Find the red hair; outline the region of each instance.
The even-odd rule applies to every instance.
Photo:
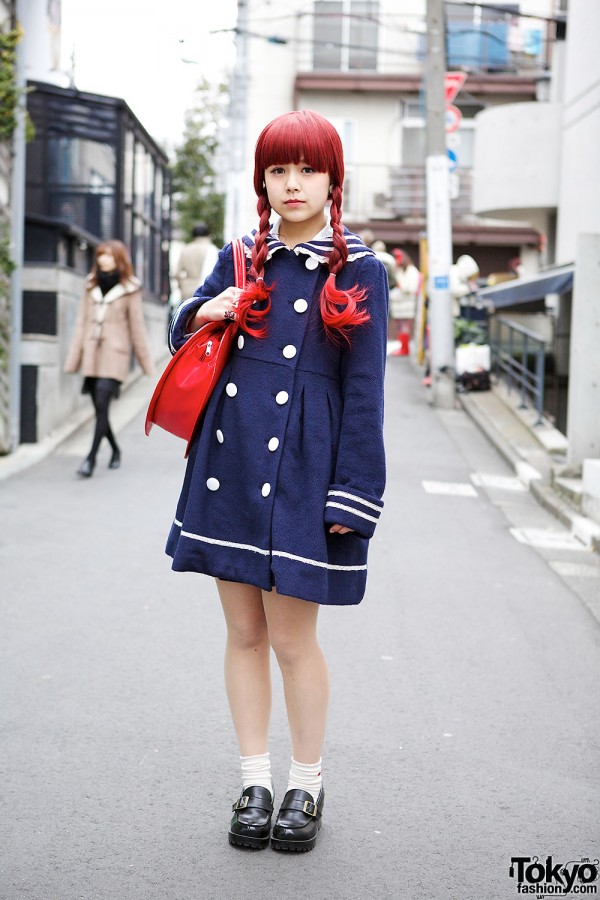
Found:
[[[102,241],[97,247],[95,252],[94,263],[91,272],[91,280],[94,284],[98,284],[98,269],[97,262],[98,258],[102,253],[107,252],[111,253],[115,259],[116,267],[119,272],[121,281],[125,281],[133,276],[133,268],[129,252],[124,243],[119,240],[114,239]]]
[[[335,340],[340,335],[349,340],[348,332],[353,326],[366,323],[370,317],[366,310],[358,308],[358,304],[366,298],[366,291],[356,285],[345,292],[336,287],[336,276],[346,263],[348,252],[341,221],[344,168],[342,142],[334,126],[320,114],[309,110],[298,110],[281,115],[265,127],[259,136],[255,152],[254,186],[258,199],[259,226],[255,239],[249,273],[250,284],[240,301],[239,320],[242,328],[255,323],[267,314],[270,304],[269,298],[270,290],[264,283],[264,267],[268,253],[267,239],[270,229],[271,210],[264,181],[264,172],[270,165],[288,163],[298,164],[302,159],[316,171],[328,173],[331,184],[330,197],[331,201],[330,218],[333,231],[333,247],[328,259],[329,275],[320,296],[320,311],[327,336]],[[255,301],[267,301],[263,310],[250,309]],[[252,334],[261,337],[266,333],[266,326],[258,329],[252,328]]]

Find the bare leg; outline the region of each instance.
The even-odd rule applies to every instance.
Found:
[[[241,756],[251,756],[266,753],[268,749],[268,734],[271,706],[270,643],[261,590],[251,585],[225,581],[217,579],[217,585],[227,624],[227,641],[225,657],[225,685]]]
[[[300,763],[314,763],[320,759],[324,738],[327,714],[329,687],[327,664],[317,640],[317,619],[319,608],[318,604],[291,597],[263,591],[263,601],[270,640],[283,676],[284,693],[292,743],[292,756]]]

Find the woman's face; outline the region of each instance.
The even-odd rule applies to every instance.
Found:
[[[110,250],[104,249],[97,257],[97,265],[100,270],[104,272],[113,272],[117,267],[116,261],[113,254]]]
[[[325,223],[324,208],[328,198],[330,181],[328,173],[318,172],[308,165],[303,159],[297,164],[290,163],[270,166],[265,170],[264,177],[269,202],[273,210],[290,226],[317,233]]]

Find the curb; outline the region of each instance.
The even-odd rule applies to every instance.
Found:
[[[600,524],[573,509],[559,494],[553,486],[551,477],[553,461],[548,454],[543,472],[531,464],[505,436],[494,421],[466,394],[456,394],[461,406],[501,455],[513,468],[518,479],[529,488],[539,504],[570,530],[573,535],[589,550],[600,554]],[[506,414],[517,419],[510,407],[506,405]],[[544,454],[544,448],[540,444],[540,454]],[[531,435],[535,438],[535,432],[529,429]],[[523,428],[528,427],[521,421]]]
[[[91,406],[77,411],[63,424],[34,444],[20,444],[14,452],[0,457],[0,481],[13,476],[40,462],[46,458],[80,429],[94,419],[94,412]],[[151,376],[151,381],[145,382],[146,377],[141,370],[135,370],[121,386],[121,395],[118,402],[122,405],[119,411],[118,422],[113,428],[118,432],[134,418],[148,403],[155,385],[166,363],[170,358],[170,354],[155,361],[157,376]]]

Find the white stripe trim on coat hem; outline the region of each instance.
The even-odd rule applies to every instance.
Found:
[[[382,507],[351,494],[343,491],[335,490],[328,490],[328,496],[338,496],[353,500],[354,501],[370,508],[376,511],[381,512]]]
[[[340,565],[335,565],[319,561],[309,559],[285,552],[281,551],[273,551],[273,556],[276,556],[311,565],[331,570],[340,571],[363,571],[367,569],[367,565],[346,566]]]
[[[340,565],[335,565],[324,562],[306,558],[282,551],[271,551],[249,545],[210,538],[181,530],[181,536],[198,541],[229,548],[247,550],[267,556],[272,555],[330,570],[341,571],[363,571],[367,569],[367,565],[346,566]],[[180,527],[180,523],[176,520],[173,521]]]
[[[263,555],[268,556],[270,555],[270,551],[250,545],[215,539],[181,530],[181,536],[205,543],[237,549],[248,550]]]
[[[378,518],[369,515],[365,513],[361,512],[357,510],[352,507],[332,501],[329,501],[325,503],[327,507],[333,507],[338,508],[344,511],[347,511],[357,516],[365,519],[374,523],[378,523]]]

